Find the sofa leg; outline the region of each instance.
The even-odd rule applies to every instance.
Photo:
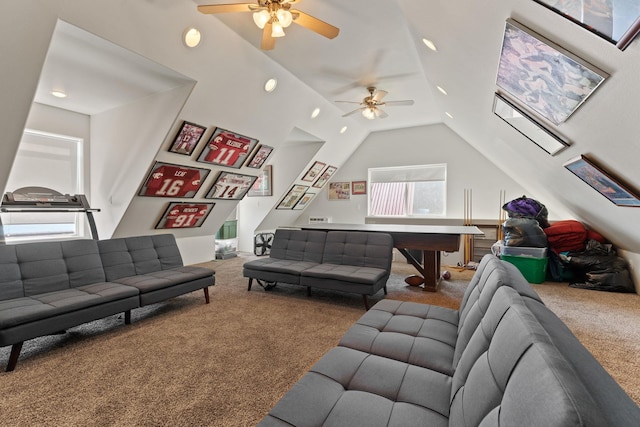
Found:
[[[208,287],[204,287],[203,289],[205,298],[206,304],[209,304],[210,302],[209,292],[209,288]]]
[[[311,297],[311,287],[307,287],[307,296],[310,297]]]
[[[383,288],[384,294],[385,295],[387,295],[387,288],[386,283]]]
[[[251,290],[253,278],[249,278],[248,287],[247,291],[248,290],[249,291]]]
[[[125,318],[125,324],[129,325],[130,323],[131,325],[131,310],[128,310],[124,312]]]
[[[6,368],[6,372],[10,372],[14,370],[17,364],[19,356],[20,353],[23,345],[23,342],[19,342],[12,345],[12,347],[8,363]]]
[[[368,311],[370,307],[369,304],[368,298],[366,294],[365,296],[363,293],[363,298],[365,309]]]

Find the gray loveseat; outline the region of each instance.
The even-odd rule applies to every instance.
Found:
[[[98,241],[89,239],[0,246],[0,346],[13,346],[6,369],[10,371],[15,368],[24,341],[41,336],[57,333],[71,327],[122,312],[125,314],[125,323],[131,323],[131,309],[154,303],[199,289],[204,289],[205,301],[209,303],[208,287],[215,284],[214,270],[192,266],[184,266],[173,234],[156,235],[109,239]]]
[[[249,278],[248,290],[251,290],[253,279],[257,280],[263,287],[268,288],[263,282],[273,283],[278,282],[305,286],[310,295],[311,288],[316,288],[362,294],[365,308],[370,309],[367,296],[373,295],[382,289],[386,295],[386,283],[390,274],[392,258],[393,242],[391,236],[385,233],[367,232],[303,230],[291,229],[276,229],[269,257],[262,258],[243,263],[243,276]]]
[[[640,419],[640,409],[552,312],[545,307],[533,289],[515,267],[488,254],[483,258],[466,291],[460,309],[454,310],[418,303],[383,300],[374,305],[344,336],[337,347],[328,352],[284,396],[261,422],[259,426],[348,426],[352,427],[401,426],[546,426],[637,426]]]

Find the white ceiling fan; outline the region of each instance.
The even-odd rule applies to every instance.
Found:
[[[290,7],[302,0],[258,0],[254,3],[215,4],[209,5],[199,5],[198,10],[204,14],[213,14],[235,12],[253,12],[253,18],[254,22],[259,28],[263,30],[261,44],[261,49],[266,50],[270,50],[275,48],[275,38],[285,36],[284,29],[288,27],[291,23],[295,23],[330,39],[335,38],[339,32],[338,28],[299,10],[293,9]]]
[[[389,115],[379,107],[384,106],[410,106],[414,104],[414,100],[383,101],[383,99],[389,92],[382,90],[377,90],[375,87],[371,86],[366,88],[369,92],[369,95],[359,102],[351,101],[337,101],[335,102],[358,104],[360,107],[345,114],[341,117],[346,117],[360,111],[363,116],[364,117],[370,120],[377,118],[385,118]]]

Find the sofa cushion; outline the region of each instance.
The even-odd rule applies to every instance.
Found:
[[[378,355],[434,370],[452,376],[452,364],[457,327],[458,311],[447,308],[411,302],[404,302],[386,299],[377,303],[354,324],[340,340],[339,345]]]
[[[311,277],[342,281],[348,283],[374,284],[389,275],[388,271],[381,268],[377,268],[352,265],[339,265],[323,263],[302,270],[300,273],[302,277]]]
[[[22,278],[16,252],[14,245],[0,245],[0,300],[5,300],[23,297],[24,293]]]
[[[66,264],[69,277],[69,283],[71,287],[76,287],[94,283],[104,282],[106,279],[96,240],[86,239],[66,241],[60,242],[63,256]]]
[[[115,282],[137,288],[142,293],[150,292],[156,290],[173,286],[195,280],[212,276],[212,270],[205,268],[188,266],[167,270],[159,271],[116,279]]]
[[[270,257],[278,259],[310,262],[316,264],[321,262],[326,240],[327,233],[323,231],[311,230],[305,230],[283,229],[280,228],[275,231],[275,235],[270,252]]]
[[[322,263],[331,264],[372,267],[390,271],[392,258],[393,240],[389,234],[372,232],[334,231],[329,231],[327,234]]]

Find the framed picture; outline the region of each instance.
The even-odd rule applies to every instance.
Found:
[[[564,166],[575,175],[594,189],[618,206],[640,207],[640,199],[636,192],[627,187],[591,160],[582,154],[581,156],[566,163]]]
[[[313,182],[317,177],[326,165],[327,164],[317,161],[314,162],[314,163],[302,178],[302,181]]]
[[[173,141],[172,145],[170,146],[169,151],[180,154],[191,155],[207,128],[190,122],[184,121]]]
[[[305,194],[309,187],[304,185],[293,185],[284,197],[277,206],[276,209],[292,209]]]
[[[257,179],[257,176],[252,176],[233,173],[224,171],[219,173],[218,177],[205,197],[208,199],[225,199],[238,200],[242,199]]]
[[[515,99],[555,125],[562,123],[597,89],[606,78],[607,74],[556,45],[513,20],[509,19],[506,22],[497,78],[497,85]]]
[[[542,5],[612,43],[622,50],[627,47],[640,31],[640,3],[632,1],[590,1],[584,2],[560,0],[533,0],[538,4]]]
[[[322,174],[316,181],[313,185],[314,188],[322,188],[331,177],[337,170],[337,168],[333,166],[328,166],[324,171]]]
[[[183,198],[193,198],[211,170],[204,168],[197,168],[160,162],[156,161],[144,182],[138,194],[141,196],[164,197]]]
[[[301,210],[305,208],[313,199],[315,197],[315,193],[309,193],[307,192],[300,198],[293,208],[295,210]]]
[[[252,168],[262,168],[263,165],[272,152],[274,148],[270,146],[265,145],[261,145],[246,166]]]
[[[190,203],[170,202],[155,228],[158,229],[196,228],[202,225],[213,208],[215,203]]]
[[[492,111],[509,125],[552,156],[566,148],[569,144],[533,119],[526,113],[501,95],[496,92]]]
[[[350,182],[329,182],[328,197],[329,200],[350,200]]]
[[[365,181],[352,181],[351,184],[351,193],[354,195],[366,195],[367,193],[366,188],[367,190],[367,182]]]
[[[234,168],[240,168],[244,163],[259,140],[248,137],[220,128],[216,128],[209,141],[198,157],[197,161],[207,163]]]
[[[260,173],[257,178],[257,179],[249,190],[246,196],[272,196],[272,165],[266,165]]]

